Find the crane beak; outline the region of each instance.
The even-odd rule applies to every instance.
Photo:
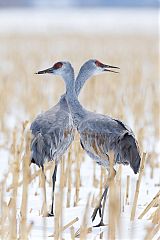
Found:
[[[121,69],[118,67],[107,65],[103,64],[105,65],[103,65],[104,71],[107,71],[115,73],[120,73],[118,72],[110,69]]]
[[[53,73],[53,67],[50,68],[36,72],[35,74],[40,74]]]

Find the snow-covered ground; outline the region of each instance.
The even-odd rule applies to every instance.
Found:
[[[138,219],[138,217],[142,212],[148,204],[158,192],[160,179],[159,173],[159,169],[155,169],[154,176],[151,180],[150,175],[150,169],[147,165],[145,169],[145,174],[142,179],[140,190],[138,198],[138,202],[136,210],[135,221],[130,221],[131,212],[138,175],[134,175],[130,167],[122,167],[122,175],[121,202],[121,206],[120,225],[116,232],[116,239],[126,239],[142,240],[146,236],[147,230],[152,225],[151,220],[148,220],[152,212],[156,210],[154,206],[142,219]],[[64,187],[64,199],[63,201],[64,205],[62,210],[63,222],[63,226],[70,222],[77,217],[80,219],[73,225],[76,232],[78,230],[83,220],[84,212],[87,200],[89,194],[90,192],[92,197],[93,195],[98,196],[99,190],[98,188],[94,188],[92,183],[93,169],[93,162],[90,158],[86,157],[81,167],[81,183],[79,201],[77,207],[73,207],[73,203],[75,191],[75,189],[72,185],[71,200],[71,207],[66,208],[66,193],[67,189]],[[32,229],[29,235],[29,239],[35,240],[46,239],[52,239],[48,237],[54,233],[54,218],[50,217],[46,218],[42,217],[41,212],[43,199],[42,188],[39,187],[39,180],[38,178],[29,185],[28,195],[28,212],[27,223],[33,223]],[[87,239],[100,239],[100,233],[103,232],[104,234],[103,239],[107,239],[108,226],[104,227],[98,228],[92,228],[92,232],[88,235]],[[21,203],[22,195],[22,187],[20,187],[18,192],[17,207],[17,213],[18,211],[17,219],[20,219],[20,214],[19,212]],[[91,221],[91,215],[93,211],[93,208],[89,207],[88,212],[88,227],[98,224],[99,220],[98,216],[93,224]],[[130,176],[130,180],[129,195],[128,199],[127,204],[125,203],[126,185],[126,180],[128,175]],[[47,183],[47,193],[48,209],[51,202],[51,188]],[[63,232],[64,239],[70,239],[70,227]],[[108,224],[108,197],[107,202],[105,210],[105,223]],[[59,171],[58,169],[57,185],[56,192],[60,191],[59,190]],[[101,167],[97,166],[96,173],[97,179],[100,175],[100,168]],[[6,165],[5,156],[1,157],[3,160],[3,165],[1,162],[1,166]],[[153,239],[156,240],[160,237],[160,233],[159,231]],[[10,197],[10,193],[6,193],[6,196]],[[3,167],[1,170],[1,174],[4,173]],[[72,178],[75,178],[74,173],[72,173]]]
[[[132,207],[135,190],[136,182],[138,176],[133,174],[129,167],[123,167],[122,174],[122,190],[121,194],[122,198],[121,200],[123,203],[123,197],[125,196],[126,188],[126,181],[127,175],[130,175],[130,179],[129,200],[128,198],[129,205],[124,205],[124,210],[121,209],[120,228],[117,233],[116,239],[134,239],[136,240],[145,239],[147,227],[151,226],[151,221],[148,220],[154,208],[145,215],[143,219],[139,220],[138,217],[142,212],[147,205],[157,193],[159,189],[158,185],[160,180],[159,173],[159,169],[155,170],[154,177],[152,180],[150,177],[150,172],[149,168],[146,168],[145,173],[146,173],[142,180],[138,201],[135,219],[132,223],[130,220],[131,209]],[[80,199],[79,203],[77,207],[73,207],[73,205],[69,208],[63,207],[63,226],[69,222],[77,217],[79,218],[79,221],[74,224],[75,230],[79,228],[82,221],[85,207],[87,199],[89,193],[98,195],[98,189],[93,188],[92,183],[92,177],[93,165],[92,160],[87,157],[81,168],[81,174],[82,186],[80,189]],[[31,208],[34,210],[28,214],[28,221],[33,221],[34,223],[33,229],[31,235],[31,239],[38,239],[43,238],[43,229],[44,219],[39,215],[39,211],[41,207],[40,189],[38,189],[38,194],[35,198],[34,194],[35,190],[35,182],[31,188],[29,200],[29,209]],[[87,239],[99,239],[100,232],[104,230],[104,239],[107,239],[108,226],[104,227],[98,228],[92,228],[92,232],[88,235]],[[53,231],[54,222],[52,218],[45,218],[46,236],[52,235]],[[93,224],[90,217],[94,209],[90,207],[88,211],[88,227],[98,224],[98,218]],[[70,239],[70,229],[67,229],[63,235],[65,239]],[[108,223],[107,219],[108,199],[107,200],[105,221],[106,225]],[[100,176],[100,169],[101,168],[97,167],[97,176]],[[158,239],[158,235],[160,238],[160,233],[158,233],[154,239]],[[48,189],[48,196],[50,196],[51,189]],[[74,187],[72,190],[72,197],[74,193]],[[123,208],[123,206],[120,207]]]

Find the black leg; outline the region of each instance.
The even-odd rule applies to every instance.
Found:
[[[42,167],[42,171],[44,176],[45,181],[46,179],[46,178],[44,170],[44,165],[40,166]]]
[[[43,215],[44,217],[48,216],[47,207],[46,191],[46,185],[45,184],[46,178],[44,170],[44,166],[42,165],[43,180],[43,186],[44,196],[43,211]]]
[[[52,177],[52,199],[51,212],[47,215],[50,216],[54,216],[53,210],[54,206],[54,196],[55,186],[56,178],[57,170],[57,166],[55,163],[55,167]]]
[[[110,172],[109,175],[106,187],[103,193],[99,203],[98,207],[95,208],[91,218],[92,218],[92,222],[93,222],[96,216],[98,211],[99,211],[99,214],[101,219],[99,224],[93,227],[97,227],[104,226],[106,225],[103,223],[104,212],[106,199],[108,190],[110,185],[110,181],[115,178],[116,172],[114,168],[111,170],[113,170],[111,174]],[[102,199],[103,201],[103,206],[102,203]]]
[[[92,222],[93,222],[96,216],[98,211],[99,211],[99,215],[101,218],[101,220],[99,224],[94,227],[103,226],[104,226],[103,219],[105,205],[106,199],[107,194],[109,186],[107,185],[105,189],[99,202],[99,205],[95,208],[91,217],[92,218]],[[102,202],[103,200],[103,204],[102,206]]]
[[[104,213],[104,212],[106,200],[108,189],[109,188],[108,185],[105,189],[101,199],[101,202],[103,199],[103,205],[100,203],[102,210],[102,212],[100,214],[101,219],[99,224],[93,227],[107,226],[106,225],[106,223],[105,225],[103,221]]]

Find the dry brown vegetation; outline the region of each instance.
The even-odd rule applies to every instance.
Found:
[[[153,35],[142,34],[138,35],[90,34],[79,35],[73,34],[58,34],[51,33],[47,34],[7,34],[0,36],[0,53],[1,57],[0,72],[0,141],[0,150],[5,150],[9,152],[8,159],[9,163],[8,170],[1,179],[0,188],[1,193],[0,206],[0,233],[1,239],[27,239],[34,223],[27,223],[27,209],[33,210],[28,205],[29,186],[34,183],[35,179],[39,178],[39,187],[43,186],[43,181],[40,170],[34,166],[28,167],[30,137],[28,130],[30,123],[38,113],[46,110],[57,102],[64,89],[63,81],[54,76],[37,76],[32,73],[36,71],[51,66],[56,60],[67,60],[71,61],[77,72],[81,64],[88,59],[96,58],[106,63],[120,67],[120,74],[105,74],[98,76],[87,82],[81,94],[80,99],[83,105],[90,110],[104,113],[124,121],[133,128],[142,152],[147,152],[146,163],[151,172],[150,177],[154,178],[154,170],[160,167],[158,160],[157,145],[160,134],[159,121],[159,113],[160,107],[159,102],[158,55],[157,37]],[[85,161],[84,155],[79,145],[78,136],[70,149],[68,155],[64,156],[60,164],[60,175],[67,178],[59,177],[59,190],[56,196],[56,214],[53,225],[54,239],[61,239],[66,228],[70,228],[70,240],[78,236],[82,239],[87,239],[87,234],[92,231],[87,222],[88,216],[88,206],[96,206],[95,196],[89,195],[86,204],[86,209],[83,219],[83,223],[78,231],[73,227],[78,218],[72,219],[64,227],[62,205],[65,199],[65,207],[78,206],[79,202],[79,192],[82,186],[80,175],[81,163]],[[127,194],[130,190],[129,177],[126,178],[127,191],[125,200],[119,193],[121,188],[121,170],[120,168],[116,178],[116,187],[111,186],[109,202],[109,224],[114,221],[108,233],[109,239],[114,239],[117,226],[119,226],[119,217],[123,208],[116,206],[115,198],[121,205],[128,204]],[[155,196],[151,196],[155,202],[148,203],[148,208],[144,208],[140,220],[150,208],[156,207],[150,218],[154,225],[146,230],[146,239],[155,235],[159,226],[158,215],[159,211],[159,193]],[[95,166],[93,176],[93,186],[99,188],[101,193],[107,175],[102,168],[100,176],[96,177],[95,171],[100,167]],[[47,180],[51,185],[51,174],[54,168],[54,164],[46,166]],[[40,210],[40,217],[47,210],[44,204]],[[44,237],[50,235],[46,232],[45,219],[43,228]],[[20,202],[20,208],[17,207],[17,198]],[[98,237],[103,238],[103,231]],[[111,214],[114,210],[116,215]],[[0,159],[3,165],[4,160]],[[18,193],[20,188],[22,192]]]

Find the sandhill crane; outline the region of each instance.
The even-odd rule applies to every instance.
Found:
[[[68,148],[72,142],[74,138],[74,130],[72,118],[70,114],[66,100],[64,94],[58,103],[53,107],[47,111],[37,116],[36,118],[32,123],[30,129],[32,133],[31,150],[31,162],[34,163],[40,167],[42,167],[42,171],[44,172],[44,162],[49,161],[55,160],[55,166],[54,171],[52,177],[52,199],[51,212],[47,216],[53,216],[54,198],[54,192],[56,179],[57,167],[59,160]]]
[[[66,99],[72,115],[74,125],[77,129],[79,133],[80,137],[81,144],[83,148],[91,158],[95,160],[99,164],[105,167],[110,174],[110,162],[109,153],[114,151],[114,164],[118,163],[119,164],[130,165],[136,175],[137,171],[138,172],[141,160],[138,145],[134,135],[131,129],[129,128],[122,122],[120,120],[114,119],[108,116],[88,111],[85,109],[83,107],[78,100],[75,89],[74,82],[74,71],[70,63],[65,61],[54,64],[51,68],[47,69],[39,73],[50,73],[54,75],[61,75],[66,85]],[[105,71],[116,72],[110,69],[119,67],[115,67],[106,65],[96,60],[90,60],[88,63],[88,68],[85,70],[91,72],[95,74],[100,73]],[[104,209],[106,198],[107,193],[109,185],[107,185],[104,191],[100,200],[99,206],[94,210],[92,217],[92,222],[96,217],[98,210],[101,218],[100,223],[96,226],[102,226],[104,225],[103,221]],[[114,175],[116,173],[114,169]],[[102,204],[102,199],[103,201],[103,207]],[[81,83],[78,85],[81,86]]]
[[[48,215],[53,217],[54,193],[55,185],[57,169],[57,165],[61,157],[65,152],[68,148],[72,142],[74,138],[74,127],[72,119],[68,105],[66,99],[65,94],[61,96],[61,97],[59,102],[53,107],[47,111],[37,116],[35,120],[32,123],[30,128],[33,136],[31,144],[31,162],[36,164],[44,170],[43,166],[46,161],[55,161],[55,167],[52,178],[52,200],[51,211]],[[88,61],[83,64],[80,70],[76,80],[76,94],[79,95],[81,89],[87,78],[91,77],[94,73],[94,71],[88,71],[88,74],[84,74],[89,66]],[[59,68],[61,65],[61,63],[57,63],[54,68]],[[41,74],[45,73],[45,71],[40,71],[36,74]]]

